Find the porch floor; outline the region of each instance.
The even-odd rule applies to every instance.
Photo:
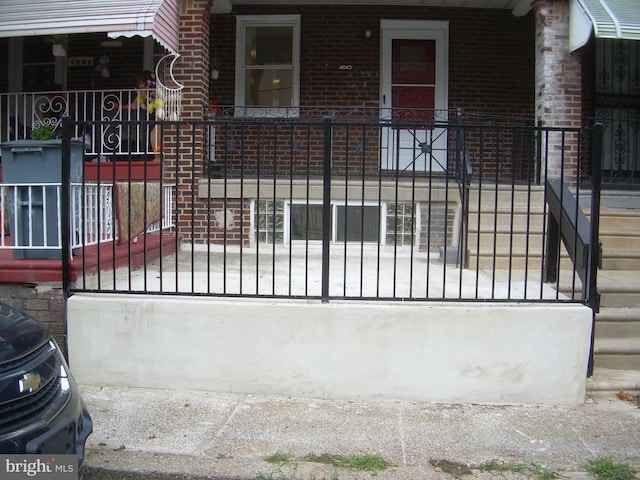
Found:
[[[308,247],[287,246],[251,248],[223,247],[217,245],[193,247],[183,244],[181,251],[154,260],[137,268],[120,268],[116,275],[103,273],[85,278],[85,288],[90,289],[100,281],[101,288],[135,292],[295,297],[320,297],[322,293],[322,269],[321,248],[318,244]],[[483,270],[461,269],[455,265],[443,265],[436,253],[431,255],[406,248],[378,247],[332,246],[330,255],[329,296],[333,298],[468,300],[568,300],[568,296],[556,290],[553,285],[542,283],[540,270]]]
[[[148,261],[159,257],[162,244],[162,251],[167,253],[175,251],[176,239],[175,235],[166,233],[161,236],[157,234],[146,234],[146,240],[124,244],[104,244],[100,247],[95,245],[76,251],[70,265],[71,271],[71,281],[76,282],[85,273],[96,273],[99,269],[112,268],[114,264],[118,267],[131,266],[136,269]],[[14,251],[10,248],[0,248],[0,283],[39,283],[62,282],[62,261],[58,258],[32,258],[18,259],[14,258]],[[6,236],[5,245],[12,245],[11,238]]]

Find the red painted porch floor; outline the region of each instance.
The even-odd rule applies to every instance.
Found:
[[[152,261],[159,258],[161,250],[164,255],[174,253],[176,248],[176,234],[160,233],[151,233],[146,235],[146,240],[140,235],[129,243],[114,246],[110,243],[90,246],[79,250],[74,256],[71,263],[71,281],[75,283],[83,274],[92,274],[98,272],[126,266],[132,269],[142,266],[146,262]],[[16,259],[12,248],[2,248],[0,252],[0,283],[31,283],[62,282],[62,261],[58,259],[36,259],[32,258],[22,259]],[[5,245],[11,245],[10,237],[5,237]]]

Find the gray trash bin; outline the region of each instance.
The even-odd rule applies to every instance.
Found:
[[[60,225],[58,214],[58,190],[56,186],[32,187],[21,186],[8,189],[8,198],[11,227],[11,235],[15,246],[43,246],[57,245]],[[26,184],[43,183],[61,184],[62,178],[62,139],[54,140],[23,140],[7,142],[0,144],[2,152],[3,183],[22,183]],[[71,182],[81,182],[83,173],[83,146],[81,141],[71,140]],[[31,258],[48,258],[61,259],[61,248],[31,249],[14,248],[14,259]]]

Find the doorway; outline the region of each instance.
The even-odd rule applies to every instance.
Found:
[[[437,122],[448,121],[448,21],[381,20],[381,84],[380,93],[381,119],[393,122],[393,126],[381,130],[381,168],[385,170],[397,170],[402,172],[421,171],[443,171],[447,169],[447,146],[446,129],[437,127]]]

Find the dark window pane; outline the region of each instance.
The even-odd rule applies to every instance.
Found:
[[[247,27],[246,31],[245,48],[245,65],[290,65],[293,61],[293,28],[289,26],[259,26],[257,27]]]
[[[317,205],[295,204],[291,206],[291,240],[322,240],[322,228],[323,224],[322,213],[322,205]]]
[[[351,241],[378,242],[380,227],[380,211],[378,206],[337,206],[337,230],[336,241]]]

